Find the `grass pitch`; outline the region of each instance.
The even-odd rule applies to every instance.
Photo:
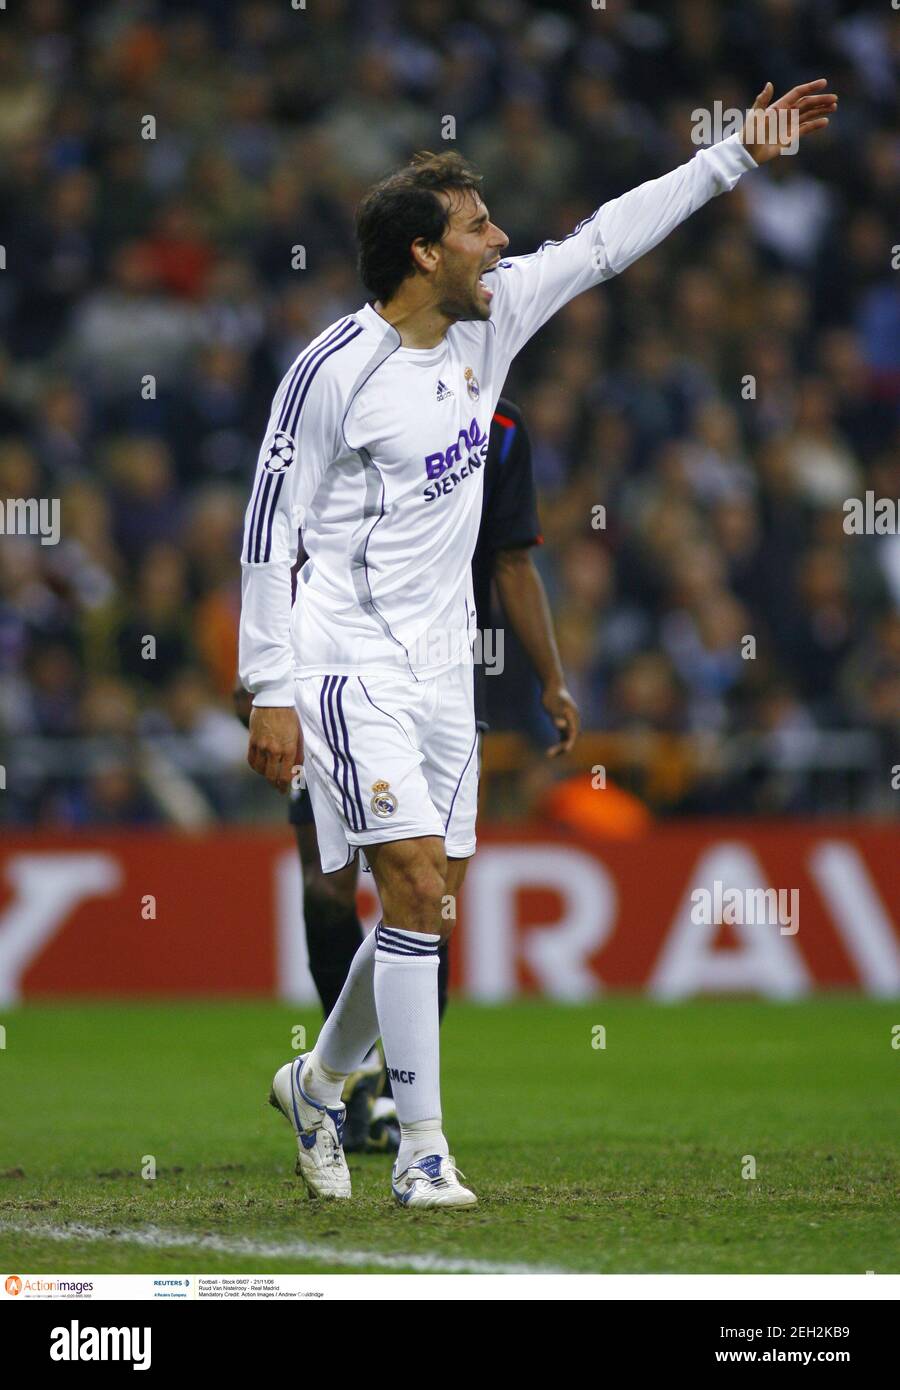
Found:
[[[6,1048],[0,1052],[0,1270],[22,1273],[295,1273],[536,1268],[577,1272],[892,1273],[900,1270],[897,1212],[900,1055],[890,1044],[896,1004],[842,999],[783,1005],[738,1002],[665,1005],[618,998],[573,1008],[536,1002],[495,1009],[452,1003],[442,1033],[445,1122],[454,1154],[481,1199],[478,1209],[455,1213],[409,1213],[391,1200],[387,1158],[350,1157],[355,1197],[344,1205],[310,1203],[292,1172],[295,1148],[289,1127],[265,1104],[272,1074],[292,1053],[292,1028],[303,1023],[314,1038],[318,1014],[269,1003],[29,1007],[5,1012]],[[605,1048],[592,1046],[596,1024],[606,1028]],[[155,1179],[140,1176],[149,1155],[156,1161]]]

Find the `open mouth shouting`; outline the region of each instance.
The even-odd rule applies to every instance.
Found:
[[[485,300],[489,303],[493,297],[494,291],[487,286],[485,282],[484,276],[492,272],[499,263],[499,257],[485,268],[482,277],[477,281],[478,288]]]

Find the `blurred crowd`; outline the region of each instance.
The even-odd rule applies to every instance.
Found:
[[[537,558],[551,598],[565,668],[588,729],[759,737],[784,764],[819,731],[868,731],[863,807],[890,803],[892,763],[900,763],[900,538],[846,533],[843,502],[871,491],[900,505],[900,53],[900,17],[889,5],[816,0],[695,0],[543,6],[521,0],[335,0],[166,3],[138,0],[24,0],[0,27],[0,498],[60,498],[61,543],[20,535],[0,536],[0,722],[4,765],[33,750],[2,796],[5,816],[38,825],[156,824],[198,795],[214,817],[246,812],[245,735],[231,714],[239,604],[241,520],[272,394],[292,359],[325,325],[364,302],[354,266],[353,211],[364,188],[419,148],[440,149],[452,115],[456,146],[484,172],[486,202],[517,253],[564,234],[603,201],[691,157],[694,110],[746,107],[769,78],[779,93],[798,81],[826,75],[841,104],[832,128],[714,202],[619,279],[570,303],[519,357],[504,392],[522,407],[531,431],[545,542]],[[680,810],[813,810],[819,804],[801,767],[790,777],[712,781]],[[520,727],[539,745],[552,737],[521,656],[510,646],[506,673],[488,682],[496,728]]]

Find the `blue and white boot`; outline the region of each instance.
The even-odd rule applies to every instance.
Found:
[[[463,1176],[456,1167],[453,1157],[435,1154],[418,1158],[402,1173],[398,1174],[396,1164],[392,1177],[392,1191],[398,1202],[408,1208],[460,1208],[473,1207],[478,1203],[476,1195],[460,1183],[459,1178]]]
[[[281,1112],[291,1125],[297,1138],[298,1154],[295,1171],[303,1180],[311,1197],[347,1200],[351,1195],[351,1180],[342,1146],[345,1106],[329,1107],[313,1100],[302,1090],[301,1075],[310,1054],[303,1054],[279,1069],[274,1078],[268,1102]]]

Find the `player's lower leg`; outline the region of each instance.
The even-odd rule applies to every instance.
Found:
[[[379,1026],[374,992],[375,952],[375,933],[370,933],[361,943],[353,958],[343,987],[332,1011],[326,1019],[310,1056],[305,1089],[319,1102],[331,1105],[339,1103],[348,1075],[360,1069],[379,1036]]]
[[[312,1195],[350,1197],[350,1180],[342,1145],[346,1108],[341,1096],[346,1079],[369,1053],[379,1033],[374,1001],[374,939],[371,935],[362,941],[350,965],[345,984],[321,1031],[314,1050],[280,1069],[275,1078],[270,1099],[291,1123],[298,1141],[297,1170]]]
[[[439,1019],[442,1023],[448,1003],[449,983],[449,942],[444,941],[439,944],[438,951],[438,1009]],[[393,1089],[390,1076],[386,1075],[384,1086],[381,1093],[381,1099],[393,1098]]]
[[[385,915],[376,930],[374,985],[378,1019],[401,1132],[400,1150],[394,1167],[393,1194],[406,1206],[472,1206],[477,1198],[459,1183],[442,1125],[439,1074],[438,950],[441,940],[442,910],[447,882],[447,864],[441,841],[434,836],[380,846],[369,858],[375,873]]]
[[[325,1020],[332,1013],[364,937],[356,906],[358,866],[355,856],[345,868],[326,875],[322,870],[316,825],[305,821],[296,825],[296,837],[302,870],[303,915],[310,971],[321,1003]],[[399,1142],[395,1108],[388,1089],[385,1097],[386,1071],[377,1043],[345,1080],[341,1097],[346,1107],[343,1141],[344,1154],[359,1152],[396,1152]]]
[[[332,1013],[362,940],[362,929],[356,910],[356,886],[357,866],[355,860],[346,869],[326,876],[322,871],[315,826],[303,825],[296,828],[303,875],[303,907],[309,963],[326,1021]],[[365,1151],[396,1152],[399,1146],[399,1131],[392,1084],[376,1044],[344,1080],[341,1096],[346,1106],[343,1146],[346,1153]],[[307,1071],[307,1085],[322,1098],[335,1098],[337,1072],[327,1062],[328,1036]],[[438,1011],[441,1018],[446,1007],[448,979],[448,946],[446,941],[439,946]]]

